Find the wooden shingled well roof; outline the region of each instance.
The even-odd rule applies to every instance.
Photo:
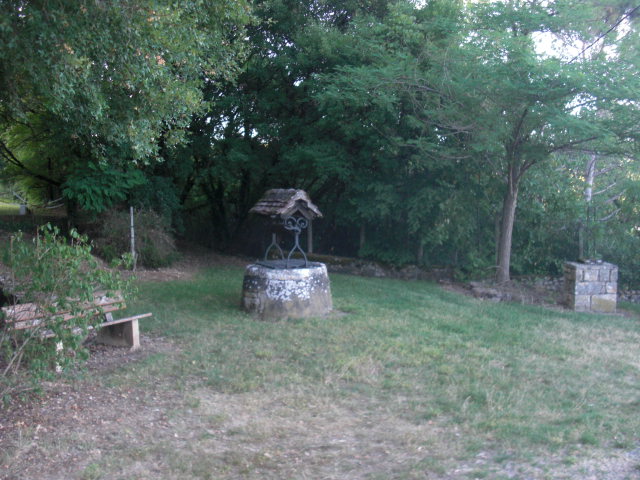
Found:
[[[277,217],[284,218],[293,215],[298,212],[309,220],[323,216],[317,206],[313,204],[305,191],[296,189],[270,189],[263,196],[250,210],[251,213],[272,217]]]

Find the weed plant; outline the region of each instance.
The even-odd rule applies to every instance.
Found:
[[[93,302],[94,291],[113,292],[117,290],[126,295],[130,293],[131,282],[122,278],[117,271],[102,269],[92,254],[86,238],[72,230],[67,238],[61,235],[58,228],[48,224],[39,229],[37,236],[29,240],[19,233],[11,237],[10,246],[3,253],[3,263],[9,267],[2,293],[7,296],[10,306],[17,303],[28,304],[41,316],[37,323],[26,329],[0,328],[0,398],[4,402],[9,402],[13,394],[38,390],[41,380],[55,378],[55,370],[65,370],[87,359],[87,352],[83,343],[89,328],[102,321],[87,309],[84,302]]]

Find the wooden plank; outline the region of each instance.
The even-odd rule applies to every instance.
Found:
[[[114,346],[127,346],[132,350],[140,348],[139,319],[150,317],[153,313],[145,313],[120,319],[113,320],[105,322],[101,325],[96,338],[96,342]]]
[[[133,316],[119,319],[115,319],[110,321],[107,321],[101,324],[102,327],[112,325],[114,325],[144,318],[151,317],[153,313],[146,313],[142,314],[136,315]]]
[[[82,311],[76,314],[57,312],[53,314],[42,311],[37,314],[32,315],[20,314],[13,316],[6,315],[4,322],[14,330],[20,330],[32,328],[36,328],[53,318],[65,322],[84,315],[95,316],[109,313],[125,309],[126,305],[107,305],[99,308],[93,307]]]
[[[17,313],[30,312],[39,310],[39,306],[34,303],[25,303],[23,304],[17,304],[6,307],[2,307],[2,310],[6,312]]]
[[[312,203],[307,193],[303,190],[291,189],[272,189],[267,191],[259,201],[248,212],[273,217],[283,217],[291,215],[297,211],[301,211],[306,218],[311,219],[318,218],[323,216],[317,206]]]
[[[130,346],[131,350],[139,349],[140,347],[139,324],[138,320],[136,319],[124,324],[124,336]]]
[[[109,325],[103,325],[100,329],[96,338],[96,342],[108,345],[117,346],[127,346],[132,350],[140,348],[139,322],[136,316],[128,318],[126,322],[122,323],[111,322]],[[149,314],[145,314],[144,317],[149,316]]]
[[[34,328],[39,326],[44,318],[50,318],[51,316],[60,317],[62,321],[67,321],[87,313],[93,316],[125,309],[126,305],[122,296],[118,293],[114,296],[109,297],[102,293],[96,295],[94,302],[84,302],[78,307],[83,313],[71,314],[69,309],[62,310],[58,311],[53,314],[35,303],[29,303],[13,305],[8,307],[2,307],[5,324],[11,324],[12,329],[19,329]]]

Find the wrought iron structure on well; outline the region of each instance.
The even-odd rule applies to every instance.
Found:
[[[289,189],[273,189],[266,192],[263,196],[249,212],[269,217],[274,228],[282,227],[293,234],[293,244],[287,255],[279,245],[277,234],[273,231],[271,242],[266,248],[263,259],[255,263],[270,268],[306,268],[310,265],[306,253],[300,243],[300,236],[303,231],[308,228],[312,220],[322,216],[318,208],[312,203],[307,194],[303,190]],[[269,258],[274,250],[278,258]],[[294,258],[294,254],[299,254],[302,258]]]

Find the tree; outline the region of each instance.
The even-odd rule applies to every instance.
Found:
[[[90,163],[105,171],[124,174],[145,164],[162,159],[161,142],[169,146],[179,143],[194,113],[202,112],[206,106],[202,94],[202,83],[234,78],[243,51],[242,28],[250,20],[248,3],[244,0],[219,0],[177,4],[173,2],[137,1],[107,2],[58,0],[53,2],[9,0],[0,4],[0,157],[12,174],[20,174],[68,193],[72,199],[78,181],[67,182],[69,175]],[[126,193],[126,184],[119,188]]]
[[[638,82],[629,72],[637,71],[637,61],[627,54],[628,65],[619,65],[620,56],[633,42],[634,34],[628,33],[623,41],[609,36],[620,23],[633,17],[635,9],[622,4],[613,9],[567,0],[548,2],[514,0],[468,4],[463,11],[457,2],[433,1],[420,8],[400,4],[379,22],[364,22],[361,31],[354,31],[354,43],[362,39],[361,50],[367,54],[325,76],[327,87],[316,96],[325,107],[324,123],[335,126],[328,136],[334,144],[339,141],[352,161],[339,163],[356,215],[380,227],[388,218],[399,221],[390,227],[396,237],[408,223],[423,242],[436,244],[435,231],[450,242],[455,229],[440,226],[458,222],[470,225],[468,212],[456,208],[458,201],[477,207],[481,198],[495,196],[498,182],[504,184],[496,238],[497,281],[509,281],[516,208],[522,185],[533,169],[554,158],[557,153],[589,149],[603,155],[630,155],[635,149],[634,127],[638,118],[637,102]],[[538,50],[544,37],[582,42],[581,51],[569,57],[545,55]],[[402,207],[416,199],[413,210]],[[485,218],[493,209],[483,206]],[[604,45],[596,51],[592,46],[598,42]]]
[[[324,150],[315,148],[321,131],[318,127],[319,113],[313,97],[317,76],[349,61],[350,53],[354,48],[347,42],[351,39],[343,33],[353,21],[363,15],[384,15],[388,0],[365,1],[268,0],[256,2],[254,11],[257,21],[248,28],[249,54],[242,73],[235,82],[207,85],[204,94],[210,101],[210,110],[194,118],[189,131],[189,142],[182,151],[176,153],[191,160],[193,168],[185,180],[187,209],[205,212],[214,227],[211,233],[218,247],[240,244],[248,211],[267,188],[296,186],[305,189],[315,198],[322,197],[326,202],[336,190],[323,179],[323,164],[330,160]]]
[[[465,156],[460,143],[465,128],[447,117],[447,98],[422,80],[434,77],[434,54],[446,49],[455,34],[460,12],[457,2],[437,1],[420,10],[408,2],[399,2],[390,7],[387,15],[381,18],[362,17],[345,32],[354,48],[350,62],[316,78],[314,99],[318,102],[322,115],[315,126],[321,134],[313,139],[316,150],[327,152],[333,160],[324,162],[322,177],[328,184],[341,186],[343,200],[336,213],[344,228],[356,222],[360,230],[359,254],[398,263],[416,260],[421,263],[430,257],[444,258],[435,251],[444,244],[459,245],[456,240],[447,242],[454,234],[452,228],[464,226],[455,233],[466,239],[470,223],[450,223],[459,199],[459,184],[463,177],[469,187],[472,183],[465,166],[454,168]]]
[[[475,104],[472,114],[476,121],[473,129],[474,147],[486,161],[491,173],[503,179],[505,187],[497,252],[497,282],[509,281],[512,238],[519,192],[522,180],[531,168],[549,159],[554,153],[587,148],[602,152],[615,153],[631,152],[635,147],[631,126],[637,122],[637,79],[631,78],[628,71],[638,67],[620,67],[615,49],[615,37],[597,36],[598,40],[611,46],[611,50],[602,49],[599,54],[577,56],[570,58],[545,56],[536,52],[535,34],[550,33],[560,37],[581,38],[588,45],[595,35],[587,19],[593,20],[600,10],[577,8],[572,1],[553,2],[519,1],[494,2],[473,6],[470,10],[468,36],[462,43],[457,61],[467,62],[474,58],[473,68],[464,79],[468,95]],[[626,9],[622,16],[630,19],[631,11]],[[577,19],[579,10],[586,16]]]

